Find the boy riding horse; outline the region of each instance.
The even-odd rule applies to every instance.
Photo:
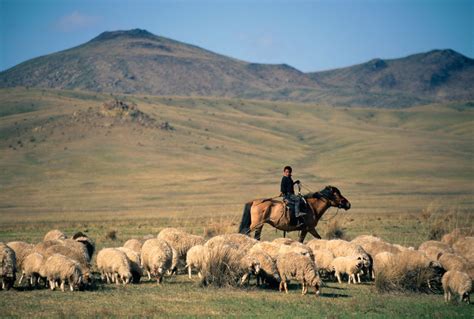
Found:
[[[292,176],[292,168],[289,166],[285,166],[283,172],[283,176],[281,181],[280,192],[281,190],[280,196],[282,196],[287,205],[294,207],[294,215],[297,221],[299,222],[297,226],[298,228],[304,224],[304,217],[306,213],[300,211],[300,205],[301,197],[299,194],[295,196],[294,188],[294,184],[300,184],[300,180],[293,181]]]

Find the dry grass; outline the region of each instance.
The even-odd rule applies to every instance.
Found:
[[[230,246],[226,244],[219,244],[210,249],[209,261],[206,268],[202,271],[203,277],[202,284],[207,286],[209,285],[217,287],[227,287],[238,286],[239,281],[243,274],[240,266],[240,262],[242,255],[238,248]]]

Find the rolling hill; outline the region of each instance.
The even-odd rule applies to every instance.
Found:
[[[251,63],[220,55],[198,47],[155,35],[145,30],[135,29],[127,31],[104,32],[85,44],[63,51],[29,60],[0,73],[0,87],[13,87],[17,86],[62,89],[84,90],[107,93],[145,94],[152,95],[208,96],[306,102],[342,106],[404,107],[443,101],[465,101],[474,99],[474,60],[451,50],[437,50],[392,60],[376,59],[362,64],[335,70],[311,73],[304,73],[286,64],[275,65]]]

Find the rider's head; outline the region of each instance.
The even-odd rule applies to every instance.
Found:
[[[285,176],[291,176],[292,172],[292,170],[291,166],[285,166],[283,171]]]

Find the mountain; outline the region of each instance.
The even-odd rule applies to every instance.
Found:
[[[415,99],[432,101],[469,100],[474,98],[474,60],[448,49],[449,50],[434,50],[429,52],[412,55],[404,58],[387,60],[379,59],[374,59],[366,63],[344,68],[322,72],[308,73],[311,78],[327,89],[337,89],[343,91],[347,90],[359,95],[366,96],[381,94],[388,94],[403,97],[411,97]]]
[[[83,90],[101,92],[158,95],[205,96],[215,96],[308,102],[347,106],[402,107],[433,102],[474,99],[474,61],[452,50],[433,51],[393,60],[376,59],[359,65],[324,72],[304,73],[286,64],[275,65],[250,63],[221,55],[198,47],[155,35],[145,30],[136,30],[105,32],[85,44],[63,51],[29,60],[0,73],[0,87],[12,87],[19,86]]]

